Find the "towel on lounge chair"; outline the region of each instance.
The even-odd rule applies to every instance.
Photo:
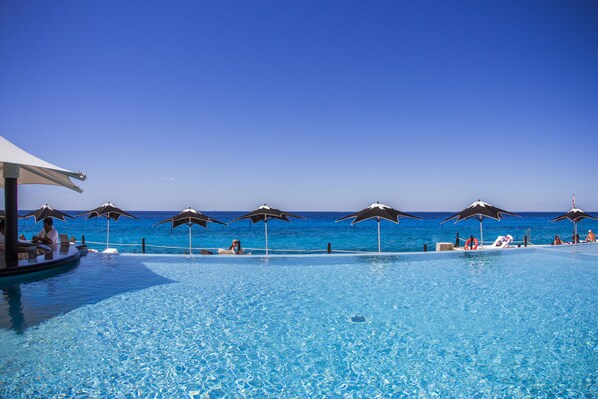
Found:
[[[498,236],[494,243],[493,242],[492,247],[501,248],[509,247],[508,246],[508,244],[513,241],[513,237],[511,235],[508,235],[504,236]]]

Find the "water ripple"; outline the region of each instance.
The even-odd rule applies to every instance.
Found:
[[[584,259],[567,260],[538,254],[531,256],[506,256],[466,262],[459,258],[428,261],[391,260],[381,263],[363,259],[272,259],[268,264],[256,261],[224,263],[219,260],[204,262],[145,258],[143,267],[173,283],[126,291],[74,309],[19,333],[12,330],[0,330],[0,371],[5,378],[0,384],[0,396],[13,398],[80,397],[148,398],[161,397],[201,398],[400,397],[510,398],[515,397],[589,397],[598,395],[597,375],[598,269],[595,262]],[[115,273],[138,264],[139,260],[122,257]],[[354,316],[364,317],[362,322],[350,322]]]

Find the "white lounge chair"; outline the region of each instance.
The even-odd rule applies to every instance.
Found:
[[[509,243],[513,241],[513,237],[511,235],[507,235],[505,236],[498,236],[494,243],[492,244],[491,248],[505,248],[509,246]]]

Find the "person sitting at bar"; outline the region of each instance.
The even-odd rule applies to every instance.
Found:
[[[596,238],[594,232],[593,234],[592,230],[589,230],[588,233],[587,237],[585,241],[588,242],[596,242]]]
[[[0,218],[0,253],[4,254],[5,250],[5,220]],[[29,247],[24,243],[18,242],[17,248],[18,258],[19,260],[23,259],[27,259]],[[22,234],[18,239],[25,242],[25,238]]]
[[[45,217],[43,224],[43,228],[38,235],[32,238],[32,242],[37,243],[41,243],[49,245],[57,245],[59,241],[59,234],[57,230],[53,226],[53,219],[50,217]]]
[[[556,235],[553,242],[553,245],[562,245],[563,243],[559,236],[557,235]]]

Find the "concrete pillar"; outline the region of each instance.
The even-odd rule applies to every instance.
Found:
[[[5,209],[5,262],[7,267],[18,265],[18,200],[17,182],[19,175],[20,167],[14,164],[4,163],[3,174],[4,179]]]

